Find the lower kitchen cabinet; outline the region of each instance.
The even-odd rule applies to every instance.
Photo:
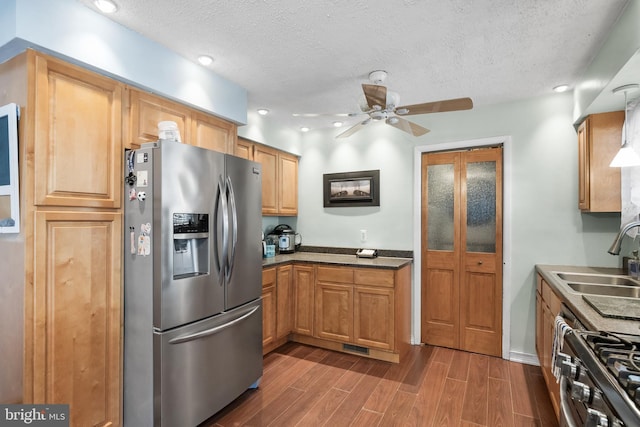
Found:
[[[542,372],[556,415],[559,415],[560,393],[559,386],[552,372],[552,348],[555,323],[555,319],[561,309],[561,301],[542,277],[538,274],[537,279],[536,310],[536,349]]]
[[[263,325],[262,329],[263,335],[263,353],[268,352],[271,344],[275,341],[276,333],[276,268],[263,269],[262,276],[262,295],[263,317]]]
[[[314,267],[311,265],[293,265],[293,324],[292,331],[297,334],[310,336],[313,335],[314,301],[314,290],[315,286]]]
[[[345,342],[353,342],[353,306],[354,294],[352,285],[317,282],[316,287],[316,296],[315,317],[316,322],[315,337]],[[319,267],[318,272],[319,277],[321,273]]]
[[[292,297],[293,265],[286,265],[284,266],[267,268],[263,269],[262,276],[263,333],[263,354],[268,353],[282,344],[286,341],[292,329]]]
[[[365,268],[337,265],[306,263],[264,268],[263,276],[264,353],[271,351],[288,340],[333,350],[347,352],[397,363],[410,345],[410,293],[411,265],[400,268]]]
[[[276,277],[277,277],[276,296],[276,338],[279,339],[286,338],[291,333],[292,327],[292,295],[293,273],[293,265],[286,265],[277,268]]]

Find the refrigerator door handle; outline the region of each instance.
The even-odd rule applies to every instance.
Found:
[[[229,280],[232,273],[234,267],[238,235],[238,219],[236,201],[235,195],[231,179],[227,176],[226,182],[226,186],[228,191],[229,197],[229,204],[231,208],[232,221],[231,228],[231,232],[232,232],[230,249],[231,249],[228,259],[227,281]]]
[[[228,237],[229,221],[227,204],[226,191],[223,178],[220,175],[220,180],[218,184],[218,189],[220,198],[222,217],[222,253],[218,254],[219,270],[219,285],[222,286],[225,280],[228,249],[229,244]]]
[[[246,319],[255,313],[261,306],[257,306],[247,313],[222,325],[218,326],[191,334],[184,335],[176,337],[170,340],[168,344],[178,344],[198,339],[218,333]]]

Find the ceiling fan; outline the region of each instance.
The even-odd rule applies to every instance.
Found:
[[[410,105],[398,106],[399,98],[396,93],[388,90],[382,85],[388,74],[384,71],[379,70],[369,73],[369,80],[374,84],[362,84],[363,91],[366,99],[366,105],[361,106],[362,112],[346,114],[350,117],[356,117],[362,115],[368,115],[366,119],[358,123],[336,136],[336,138],[347,138],[371,122],[384,120],[385,123],[414,136],[420,136],[426,134],[430,130],[401,117],[413,115],[471,109],[473,105],[471,98],[460,98]]]

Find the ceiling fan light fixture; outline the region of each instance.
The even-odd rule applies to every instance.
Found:
[[[396,114],[403,115],[408,113],[410,111],[406,108],[400,108],[400,109],[395,110]]]
[[[369,80],[373,83],[377,85],[381,84],[386,80],[387,76],[387,72],[383,70],[377,70],[369,73]]]
[[[118,9],[117,5],[112,1],[110,0],[94,0],[94,4],[102,13],[109,14],[116,12]]]
[[[394,125],[398,123],[399,121],[400,120],[396,117],[389,117],[386,122],[391,125]]]

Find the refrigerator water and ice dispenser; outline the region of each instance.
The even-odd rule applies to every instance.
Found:
[[[173,213],[173,279],[178,279],[206,274],[209,274],[209,214],[185,213]]]

